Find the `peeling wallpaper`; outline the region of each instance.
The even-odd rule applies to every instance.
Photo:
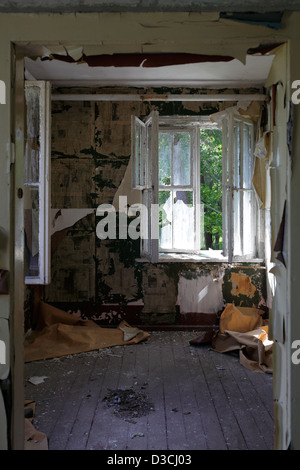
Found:
[[[219,313],[227,302],[234,302],[238,305],[249,306],[265,306],[265,269],[250,268],[246,265],[233,268],[227,265],[206,263],[198,264],[177,262],[152,264],[137,262],[139,255],[139,240],[99,240],[96,235],[97,216],[92,212],[99,204],[106,203],[111,204],[122,188],[129,189],[124,183],[124,176],[129,167],[131,147],[130,115],[145,116],[153,109],[158,109],[161,115],[179,114],[183,115],[210,114],[221,110],[232,103],[152,102],[90,102],[54,101],[52,112],[52,207],[66,217],[59,222],[66,230],[52,254],[52,283],[44,288],[44,300],[54,304],[69,305],[76,310],[88,305],[81,315],[95,318],[103,318],[103,312],[113,310],[125,312],[134,309],[142,323],[178,323],[188,314]],[[80,210],[81,218],[75,219],[76,209]],[[164,94],[166,88],[153,90]],[[68,219],[76,222],[68,227]],[[187,91],[176,89],[176,93]],[[73,215],[68,216],[68,209]]]

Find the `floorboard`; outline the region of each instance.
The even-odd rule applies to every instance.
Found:
[[[146,341],[139,344],[122,346],[25,364],[25,398],[37,402],[34,422],[35,428],[47,434],[50,450],[179,450],[183,451],[200,450],[273,450],[274,427],[273,422],[273,375],[250,371],[241,365],[235,353],[221,354],[211,350],[210,345],[192,346],[189,341],[199,335],[190,331],[154,331]],[[45,376],[44,382],[34,386],[29,380],[33,376]],[[122,401],[125,393],[128,401]]]

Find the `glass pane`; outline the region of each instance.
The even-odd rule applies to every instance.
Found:
[[[190,185],[191,181],[191,137],[189,133],[185,132],[183,133],[178,133],[174,134],[173,141],[173,184],[179,186],[183,186]]]
[[[25,208],[24,213],[25,235],[25,243],[26,265],[26,276],[39,276],[39,254],[40,250],[39,243],[39,192],[37,188],[24,188],[24,206]]]
[[[186,250],[191,250],[195,249],[195,213],[193,197],[193,191],[174,191],[173,210],[173,248],[177,249]]]
[[[25,89],[26,106],[27,120],[27,131],[25,149],[25,183],[39,183],[39,168],[40,146],[40,89],[37,87],[30,87]]]
[[[234,158],[233,179],[233,186],[237,188],[240,188],[240,161],[241,163],[240,156],[240,123],[235,121],[234,126],[234,142],[233,146]]]
[[[247,189],[251,189],[252,185],[252,160],[253,162],[252,155],[252,129],[250,125],[244,123],[243,130],[243,188]]]
[[[221,250],[223,247],[223,228],[222,203],[223,193],[222,180],[223,166],[222,143],[222,130],[215,130],[204,129],[200,131],[200,159],[201,189],[200,196],[201,200],[200,213],[202,220],[204,219],[204,226],[201,224],[201,249],[207,250],[210,249]]]
[[[142,176],[143,185],[147,187],[151,186],[150,182],[152,178],[152,150],[153,152],[152,143],[152,119],[149,124],[147,126],[147,130],[143,127],[142,132],[143,139],[147,139],[146,146],[148,147],[141,154]]]
[[[146,209],[146,216],[144,213],[144,218],[142,222],[142,224],[144,223],[142,230],[143,231],[142,236],[142,250],[141,255],[147,257],[151,255],[151,218],[147,215],[152,212],[151,211],[152,195],[152,191],[150,190],[144,190],[143,192],[142,199],[143,205]]]
[[[136,175],[136,184],[142,186],[145,184],[145,167],[143,157],[144,157],[143,153],[145,149],[143,149],[145,132],[144,127],[138,122],[137,121],[136,128],[136,136],[135,147],[136,165],[135,169]]]
[[[243,253],[242,245],[243,241],[243,237],[241,215],[242,217],[241,210],[242,206],[241,205],[243,194],[242,192],[238,191],[234,191],[233,202],[233,223],[234,231],[233,229],[234,247],[234,255],[242,255]]]
[[[255,239],[254,235],[255,233],[255,229],[254,222],[255,224],[254,213],[255,201],[253,201],[253,195],[252,191],[244,191],[243,194],[243,255],[251,255],[254,253]]]
[[[135,179],[137,184],[140,184],[140,161],[141,141],[141,135],[140,128],[138,127],[136,128],[135,143],[135,156],[136,160],[135,171]]]
[[[159,244],[161,249],[171,249],[172,247],[172,191],[159,191]]]
[[[172,139],[172,135],[169,133],[160,133],[159,136],[159,185],[166,186],[171,184],[171,159]]]
[[[255,239],[256,229],[255,225],[256,221],[255,213],[256,207],[256,202],[253,190],[252,189],[253,161],[252,136],[252,125],[244,122],[243,135],[243,188],[247,189],[243,193],[243,225],[242,229],[243,243],[243,255],[250,256],[255,256]]]

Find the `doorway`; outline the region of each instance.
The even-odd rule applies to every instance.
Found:
[[[55,273],[58,284],[52,284],[43,291],[43,299],[52,303],[59,307],[64,303],[67,308],[74,309],[79,300],[82,308],[84,303],[92,299],[92,303],[96,300],[104,302],[109,299],[110,303],[110,308],[109,313],[113,311],[111,306],[122,300],[122,312],[117,312],[116,319],[118,319],[118,314],[132,315],[132,311],[137,316],[140,312],[139,306],[135,304],[132,308],[125,310],[124,305],[138,301],[140,293],[136,286],[136,278],[141,279],[142,274],[139,268],[131,266],[129,261],[122,251],[122,256],[120,260],[120,255],[109,257],[109,246],[105,250],[105,256],[100,257],[104,262],[101,267],[95,265],[90,256],[85,256],[89,253],[97,254],[96,238],[91,246],[91,239],[85,235],[90,234],[95,223],[94,214],[90,213],[78,219],[70,226],[65,227],[72,230],[67,242],[67,238],[62,239],[61,243],[66,243],[66,245],[60,245],[60,252],[56,250],[56,260],[58,268]],[[56,188],[55,195],[57,203],[59,200],[61,204],[55,204],[53,208],[57,211],[64,209],[70,209],[82,210],[81,215],[87,210],[92,208],[87,205],[100,201],[98,196],[103,194],[102,189],[107,188],[106,196],[111,203],[118,186],[111,177],[111,172],[114,171],[114,176],[119,175],[119,184],[123,184],[122,173],[124,176],[124,167],[128,161],[128,157],[130,153],[127,143],[120,141],[118,145],[127,150],[122,154],[117,154],[113,150],[104,151],[103,140],[104,132],[95,134],[94,130],[85,125],[86,131],[73,136],[72,147],[73,145],[73,152],[67,152],[58,149],[59,145],[64,146],[67,139],[67,135],[66,128],[70,130],[67,125],[62,125],[63,121],[58,119],[55,130],[57,138],[57,148],[54,149],[54,161],[55,173],[54,184]],[[129,117],[130,107],[122,114],[112,102],[108,102],[105,106],[110,107],[111,117],[110,124],[103,127],[106,131],[105,138],[106,138],[105,145],[107,146],[112,143],[111,131],[109,129],[112,121],[117,126],[125,124],[121,121],[120,116],[124,119],[124,114]],[[77,108],[77,117],[81,116],[77,121],[82,123],[82,116],[88,116],[93,119],[99,119],[99,106],[89,106],[86,101],[84,105],[73,104],[73,108]],[[134,348],[130,348],[129,350],[122,348],[121,361],[114,366],[118,369],[134,358],[134,362],[139,370],[144,366],[140,361],[143,355],[137,357]],[[175,344],[177,340],[176,334],[170,341],[171,333],[162,340],[162,344],[167,343],[166,348],[171,352],[169,357],[166,353],[159,358],[159,362],[163,364],[171,358],[177,355],[176,348],[171,346],[175,337]],[[78,277],[78,258],[63,260],[62,252],[66,253],[66,249],[69,249],[70,243],[73,244],[73,249],[80,254],[81,266],[84,266],[84,273],[80,272],[80,277]],[[92,357],[92,370],[87,371],[89,377],[93,377],[98,367],[96,363],[106,357],[105,361],[112,356],[103,354],[96,359],[91,356],[87,355],[89,361]],[[66,115],[70,104],[66,102],[62,104],[59,102],[54,105],[56,115],[61,117]],[[219,368],[219,363],[215,363],[206,350],[205,363],[209,364],[212,360],[212,365],[219,374],[223,374],[226,369],[223,362]],[[113,166],[105,176],[110,176],[107,178],[103,176],[103,169],[107,165],[103,160],[108,153],[113,158]],[[170,397],[165,399],[165,404],[169,398],[171,404],[174,399],[174,406],[171,410],[168,422],[172,423],[173,419],[177,412],[179,406],[175,398]],[[185,421],[192,414],[201,415],[199,408],[192,412],[190,412],[183,407],[180,412],[181,414],[181,420]],[[132,442],[139,442],[138,438],[145,434],[145,430],[136,432],[136,436],[129,442],[128,435],[131,440],[131,434],[127,429],[127,448],[129,443],[133,445],[140,445]],[[182,339],[179,341],[179,348],[188,356],[193,356],[189,345],[181,343]],[[149,290],[149,297],[157,292],[150,289],[159,288],[155,280],[155,275],[148,286]],[[159,346],[154,345],[154,355],[158,355],[158,350],[163,349],[160,341],[162,338],[158,334],[153,336],[155,340],[157,339]],[[89,199],[86,198],[86,194],[81,194],[81,187],[87,187],[88,183],[92,184],[92,191],[89,191]],[[90,172],[89,168],[95,160],[97,162],[96,171],[93,175],[92,182],[88,175]],[[76,158],[76,144],[82,157],[79,168],[75,168],[74,161],[79,162]],[[131,386],[125,384],[121,381],[115,384],[115,390],[122,390],[128,386],[131,390]],[[214,377],[217,381],[219,380],[223,390],[229,379],[225,377]],[[71,177],[68,182],[68,189],[66,193],[64,183],[67,168]],[[129,375],[131,382],[135,376],[130,374],[129,370],[124,368],[124,376]],[[220,446],[227,445],[231,438],[225,436]],[[169,312],[157,312],[162,313],[164,322],[168,319]],[[91,316],[87,318],[93,318],[95,311],[89,313],[87,309],[83,314]],[[195,431],[197,438],[194,442],[203,437],[202,430],[199,434]],[[179,441],[175,445],[170,438],[170,450],[174,446],[180,446]],[[154,380],[149,374],[142,383]],[[116,289],[116,272],[118,277],[119,293]],[[155,365],[149,362],[147,366],[148,370],[152,369]],[[86,394],[86,398],[91,398],[88,391],[85,389],[82,393]],[[140,384],[143,377],[143,372],[139,375],[138,383]],[[91,141],[87,139],[92,135],[94,147],[90,145]],[[98,395],[96,409],[100,404],[100,395]],[[125,281],[129,279],[130,283],[129,285],[131,290],[128,291],[128,285]],[[122,272],[118,268],[118,263],[122,263]],[[208,388],[204,393],[208,396],[211,392]],[[67,375],[72,375],[72,368],[67,371]],[[56,287],[59,284],[62,287],[58,293]],[[146,351],[148,342],[141,347]],[[268,413],[267,406],[264,405],[264,413]],[[67,440],[65,445],[70,446],[72,442]],[[74,292],[79,296],[74,302]],[[140,104],[133,104],[143,113],[140,109]],[[194,112],[193,106],[190,104],[190,112]],[[176,387],[183,387],[182,383],[177,383]],[[79,408],[76,412],[76,416],[82,412]],[[248,381],[249,377],[245,375],[243,380]],[[245,440],[241,448],[248,445]],[[191,369],[191,375],[194,376],[195,370]],[[69,138],[69,146],[72,135],[70,131]],[[166,415],[168,409],[164,408],[164,415]],[[148,350],[145,355],[149,357],[150,353]],[[86,139],[85,145],[83,145],[82,139]],[[187,437],[186,443],[192,441]],[[189,335],[188,341],[193,338]],[[195,383],[192,388],[195,392]],[[268,386],[270,392],[270,379]],[[261,444],[257,443],[253,446],[258,446]],[[74,201],[76,206],[71,206]],[[196,359],[201,362],[201,357]],[[206,379],[207,384],[211,379]],[[189,394],[195,393],[188,390]],[[201,446],[200,441],[196,446]],[[68,125],[67,120],[63,123]],[[133,245],[132,250],[137,248]],[[79,224],[74,228],[75,223]],[[105,279],[102,273],[106,274]],[[100,312],[99,319],[103,312]],[[104,371],[102,364],[101,371]],[[231,371],[232,375],[232,368],[228,366]],[[167,436],[170,431],[166,431]],[[270,445],[265,443],[260,445]],[[150,445],[155,446],[150,441]],[[54,294],[59,296],[55,298]],[[171,313],[175,315],[176,311]],[[121,359],[116,357],[112,359]],[[126,422],[128,427],[130,423]],[[200,353],[197,351],[196,356]],[[61,265],[65,262],[65,266]],[[87,360],[85,356],[83,360]],[[163,365],[166,369],[167,365]],[[101,402],[105,397],[101,398]],[[179,420],[176,425],[178,427]],[[128,419],[135,419],[131,417]]]

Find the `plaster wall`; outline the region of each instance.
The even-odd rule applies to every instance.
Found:
[[[52,108],[52,176],[52,209],[57,224],[68,228],[58,243],[53,243],[51,283],[44,290],[44,301],[63,305],[67,303],[74,309],[81,310],[84,303],[93,303],[93,318],[97,320],[104,315],[103,309],[131,310],[132,302],[139,302],[139,321],[146,324],[159,323],[177,324],[186,321],[188,315],[193,315],[193,322],[200,323],[204,318],[197,314],[219,313],[229,300],[238,305],[266,308],[265,270],[262,265],[258,269],[250,265],[235,267],[220,263],[195,263],[173,262],[154,265],[137,261],[140,256],[139,240],[123,239],[110,240],[99,240],[96,234],[96,226],[99,220],[95,215],[95,209],[100,204],[118,204],[117,195],[126,196],[128,203],[132,199],[131,178],[129,173],[131,146],[131,114],[144,118],[154,109],[158,109],[161,116],[168,115],[209,115],[233,104],[231,103],[202,103],[182,102],[170,103],[124,102],[54,101]],[[71,214],[77,213],[79,220],[72,224]],[[155,89],[156,94],[163,93],[166,89]],[[177,93],[188,91],[176,89]],[[83,216],[94,209],[94,213]],[[151,94],[154,90],[146,90]]]
[[[271,107],[271,115],[274,109],[274,117],[270,121],[270,128],[272,132],[272,151],[268,170],[270,181],[270,210],[271,224],[268,231],[269,239],[265,242],[270,244],[271,250],[266,261],[267,271],[267,278],[272,286],[272,305],[270,311],[271,338],[275,341],[274,348],[274,357],[276,378],[274,382],[274,397],[276,429],[275,446],[281,448],[287,448],[291,439],[290,430],[290,410],[288,405],[290,392],[289,386],[290,360],[288,342],[289,315],[287,267],[277,258],[278,254],[273,251],[281,222],[285,202],[288,198],[289,176],[289,158],[287,146],[287,123],[289,118],[288,113],[289,74],[288,65],[288,45],[283,45],[278,50],[267,81],[267,86],[276,86],[276,108]],[[286,265],[290,262],[285,253]],[[281,431],[286,428],[286,433]]]
[[[291,448],[295,450],[300,448],[299,424],[300,412],[299,407],[300,385],[299,374],[300,372],[298,364],[291,361],[291,354],[295,349],[293,343],[300,339],[300,324],[298,312],[299,298],[299,265],[300,261],[299,238],[300,225],[299,214],[299,192],[300,170],[299,158],[300,152],[299,130],[300,122],[300,110],[299,105],[294,105],[293,114],[293,145],[289,160],[288,183],[288,198],[289,204],[287,225],[288,229],[287,238],[287,255],[289,260],[287,276],[288,276],[288,284],[286,318],[287,318],[286,348],[289,359],[288,363],[290,367],[290,388],[291,430]],[[287,91],[291,90],[291,86],[294,80],[298,80],[300,76],[299,51],[300,45],[299,35],[297,31],[299,23],[295,17],[291,17],[291,24],[290,59],[288,62],[288,70],[289,74],[287,84]]]

